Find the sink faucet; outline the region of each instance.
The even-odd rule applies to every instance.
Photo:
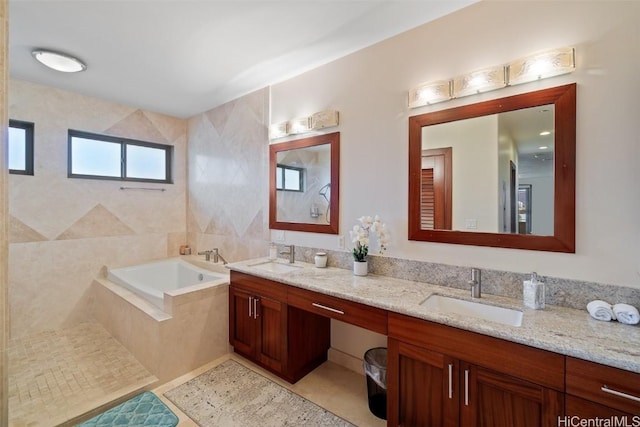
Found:
[[[471,278],[468,282],[471,286],[471,298],[481,298],[481,273],[480,269],[476,268],[472,268],[471,273]]]
[[[280,254],[285,255],[289,255],[289,263],[294,263],[295,259],[295,246],[293,245],[285,245],[284,247],[289,249],[286,251],[281,251]]]
[[[227,261],[219,254],[219,250],[218,248],[214,248],[211,250],[204,251],[202,252],[198,252],[198,255],[205,255],[205,260],[207,261],[211,261],[211,255],[213,255],[213,262],[215,263],[219,262],[220,258],[223,262],[223,264],[227,264]]]

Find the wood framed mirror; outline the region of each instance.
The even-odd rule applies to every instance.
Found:
[[[339,234],[339,186],[340,132],[309,137],[270,145],[270,182],[269,225],[271,229],[298,231],[333,234]]]
[[[409,240],[483,246],[575,253],[576,83],[562,86],[409,117]],[[448,149],[450,158],[439,159],[438,150]]]

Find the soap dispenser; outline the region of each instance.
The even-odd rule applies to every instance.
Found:
[[[523,283],[523,294],[524,306],[533,309],[545,309],[545,286],[544,282],[540,281],[537,275],[534,271],[531,275],[530,280],[525,280]]]

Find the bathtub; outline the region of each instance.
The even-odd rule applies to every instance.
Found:
[[[186,293],[219,283],[227,283],[229,276],[228,272],[224,273],[207,270],[178,258],[172,258],[128,267],[108,269],[107,279],[112,282],[133,292],[162,310],[165,310],[165,294],[175,296]]]

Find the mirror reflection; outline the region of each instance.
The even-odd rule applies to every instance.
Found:
[[[337,132],[270,145],[270,228],[275,229],[338,234],[339,200],[339,132]]]
[[[420,229],[455,230],[477,232],[531,234],[550,236],[554,234],[554,188],[553,171],[554,149],[554,104],[539,106],[422,127],[421,208]]]
[[[330,223],[331,174],[331,164],[330,160],[331,148],[329,143],[315,146],[281,151],[277,153],[276,182],[277,204],[277,220],[281,222],[324,224]]]

